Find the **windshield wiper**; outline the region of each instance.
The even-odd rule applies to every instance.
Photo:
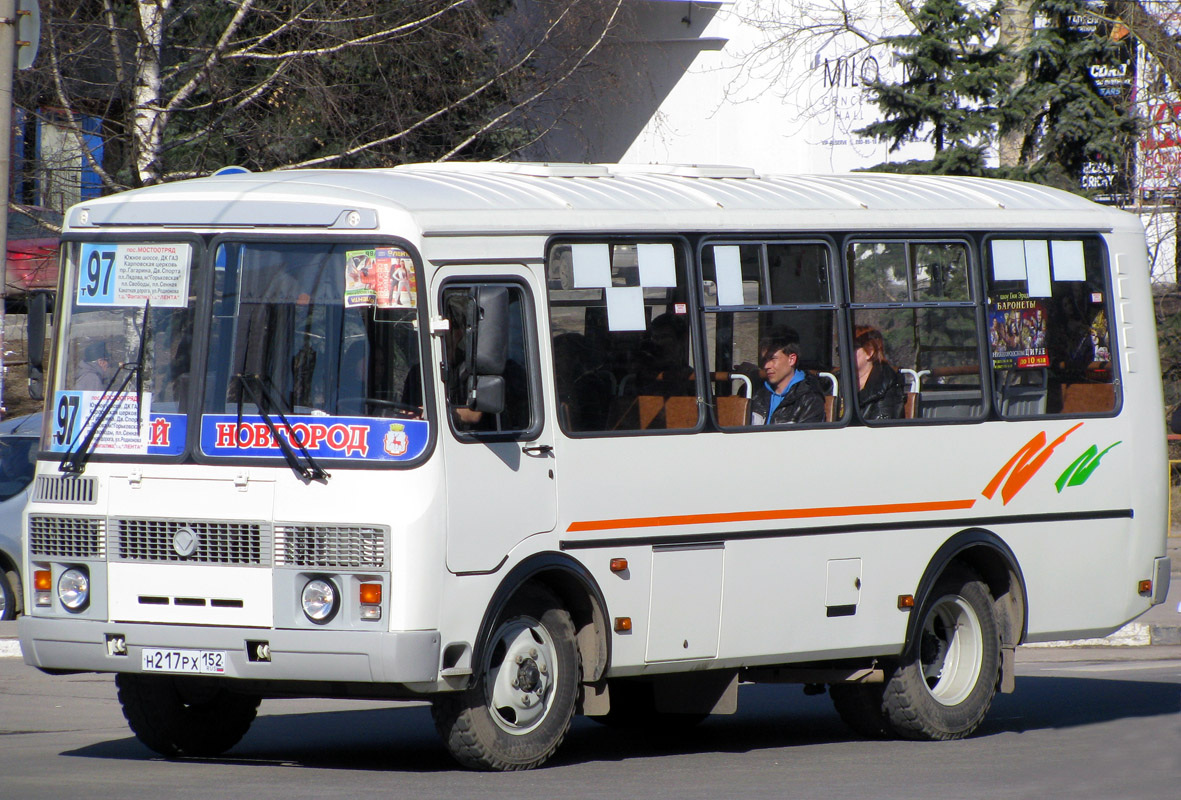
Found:
[[[273,384],[265,376],[240,373],[235,376],[239,382],[239,386],[249,392],[264,422],[277,443],[288,465],[297,476],[307,481],[326,481],[331,475],[319,465],[304,445],[292,431],[292,427],[274,396],[275,392]],[[287,438],[283,436],[268,412],[267,408],[274,408],[275,412],[298,449],[298,455]],[[238,415],[238,427],[242,424],[242,394],[239,390]]]
[[[136,361],[132,363],[122,362],[105,386],[82,426],[86,433],[82,439],[71,444],[63,455],[58,467],[60,472],[77,475],[83,473],[94,448],[105,433],[110,423],[110,413],[134,376],[136,380],[136,406],[137,432],[142,438],[142,421],[143,371],[149,325],[149,301],[145,301],[144,320],[140,332],[140,343]],[[125,370],[125,375],[118,389],[112,392],[112,388]]]
[[[83,473],[94,447],[109,426],[109,417],[120,396],[138,370],[135,365],[122,362],[104,389],[81,427],[87,432],[83,438],[72,443],[64,454],[58,467],[59,471],[72,474],[79,474]],[[112,392],[112,387],[126,369],[126,374],[118,389]]]

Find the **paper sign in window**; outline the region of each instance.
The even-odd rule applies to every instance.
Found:
[[[644,331],[646,327],[644,308],[643,287],[612,287],[606,289],[606,297],[608,321],[608,328],[612,331]]]
[[[1086,281],[1085,269],[1084,249],[1082,241],[1053,241],[1050,243],[1054,281]]]
[[[740,248],[736,246],[713,247],[717,291],[717,305],[721,306],[736,305],[744,305],[740,255]]]
[[[188,288],[191,247],[186,243],[153,242],[132,244],[86,243],[81,246],[77,297],[77,305],[116,306],[142,306],[148,303],[155,308],[184,308],[188,302]]]
[[[1027,278],[1024,243],[1020,240],[1002,240],[998,239],[991,241],[993,277],[996,281],[1023,281]]]
[[[603,242],[598,244],[573,244],[571,247],[575,288],[603,288],[611,286],[611,275],[609,246]]]
[[[1024,244],[1026,269],[1028,286],[1027,292],[1030,297],[1049,297],[1051,293],[1049,250],[1048,242],[1044,240],[1026,240]]]
[[[676,287],[675,257],[674,250],[671,244],[650,244],[637,244],[637,252],[640,286],[650,288]]]

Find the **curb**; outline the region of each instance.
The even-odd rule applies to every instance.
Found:
[[[1130,623],[1107,637],[1022,644],[1022,647],[1033,648],[1106,647],[1153,646],[1181,645],[1181,627],[1142,623]]]
[[[10,640],[0,640],[0,658],[18,658],[22,657],[22,653],[19,640],[12,639]]]

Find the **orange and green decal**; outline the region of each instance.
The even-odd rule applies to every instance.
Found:
[[[1079,486],[1084,484],[1098,466],[1102,457],[1123,441],[1117,441],[1100,452],[1096,445],[1092,445],[1069,466],[1055,482],[1056,489],[1059,493],[1068,486]]]
[[[1001,494],[1002,500],[1005,505],[1027,484],[1049,459],[1058,445],[1062,444],[1069,435],[1084,424],[1079,422],[1047,445],[1045,431],[1039,432],[1010,459],[992,479],[985,488],[982,494],[991,500],[1002,483]]]

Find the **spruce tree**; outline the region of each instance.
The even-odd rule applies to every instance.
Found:
[[[998,112],[994,104],[999,88],[1004,85],[1012,67],[1005,60],[1005,50],[992,43],[999,5],[977,12],[958,0],[927,0],[914,15],[915,33],[884,38],[884,43],[892,47],[904,70],[904,81],[894,84],[879,80],[869,84],[868,91],[886,118],[857,132],[891,144],[891,153],[910,140],[929,140],[939,155],[946,149],[964,150],[964,158],[940,158],[941,163],[978,162],[981,148],[994,131]]]
[[[1086,0],[1035,0],[1031,8],[1037,23],[1027,46],[1016,56],[1017,66],[1027,78],[1002,103],[1001,132],[1021,132],[1020,168],[1013,171],[1014,176],[1079,189],[1086,163],[1105,163],[1126,176],[1137,127],[1118,73],[1123,69],[1132,70],[1127,43],[1112,37],[1112,26],[1087,16]]]

